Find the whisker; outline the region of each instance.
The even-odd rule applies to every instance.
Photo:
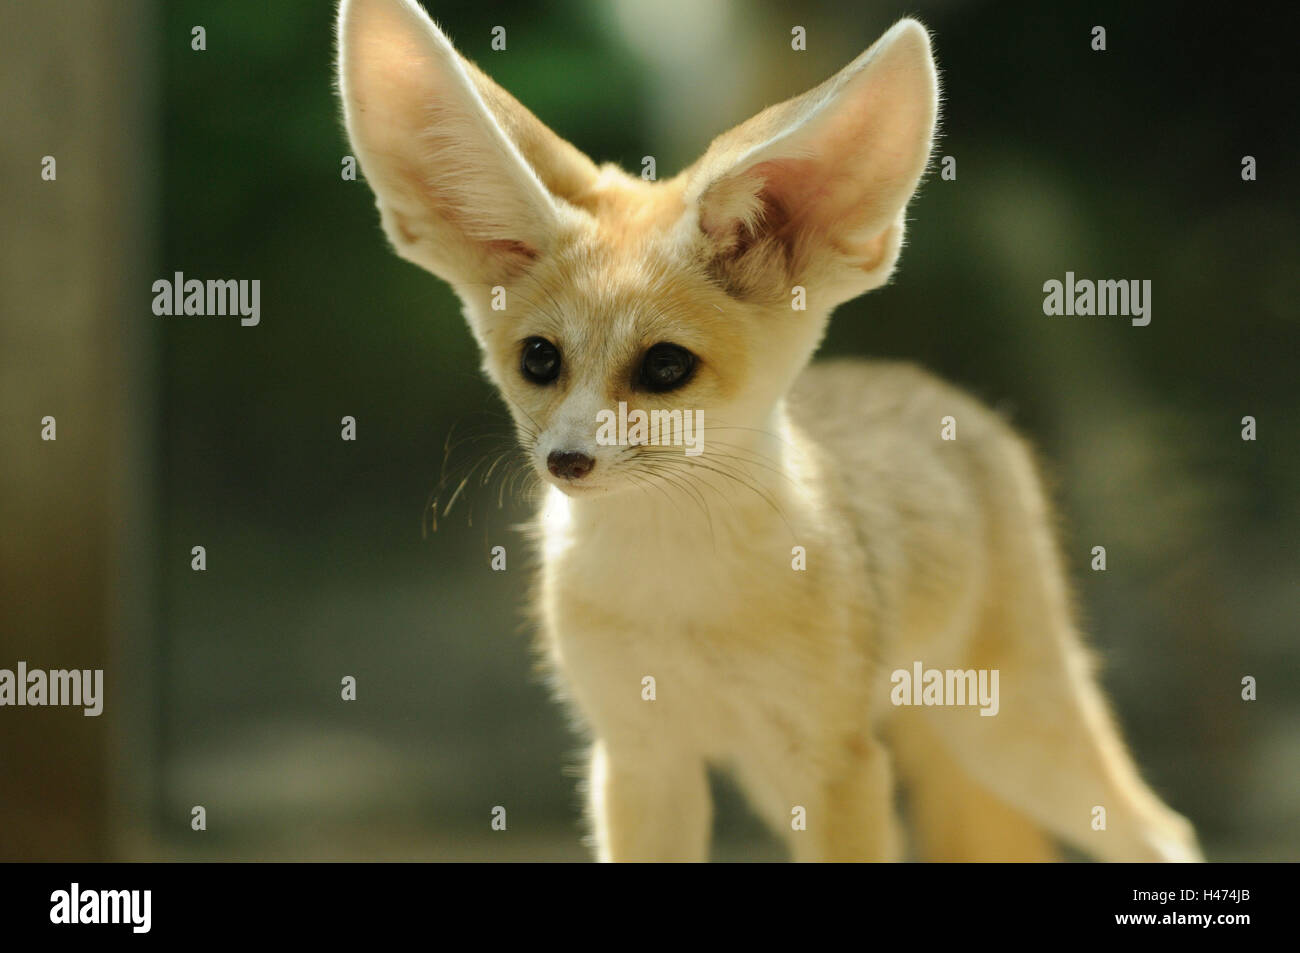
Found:
[[[702,462],[697,458],[657,450],[650,454],[660,458],[660,463],[679,468],[698,468],[715,473],[744,487],[757,495],[779,516],[789,532],[795,535],[782,509],[769,493],[754,483],[738,474],[735,465],[718,461],[716,466]]]

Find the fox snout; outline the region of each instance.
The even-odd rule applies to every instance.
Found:
[[[595,468],[596,460],[592,457],[580,451],[561,451],[557,450],[549,453],[547,460],[548,471],[555,477],[571,481],[583,479]]]
[[[584,382],[573,387],[548,414],[546,407],[535,410],[531,421],[541,429],[528,451],[538,475],[565,492],[595,489],[595,482],[605,483],[604,477],[613,475],[611,450],[618,449],[598,446],[595,422],[598,412],[609,400],[598,385]],[[604,463],[599,474],[592,476],[602,458]]]

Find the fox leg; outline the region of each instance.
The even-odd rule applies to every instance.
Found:
[[[798,842],[801,846],[794,856],[801,860],[807,856],[826,861],[897,861],[901,854],[901,841],[894,810],[894,781],[893,770],[887,749],[871,737],[853,739],[847,746],[847,755],[835,770],[834,766],[823,782],[823,819],[814,832],[813,838]]]
[[[788,844],[792,859],[798,862],[894,861],[900,858],[900,836],[895,816],[893,771],[885,747],[866,734],[834,747],[829,757],[805,768],[793,763],[767,764],[761,774],[751,766],[738,766],[739,779],[758,812]]]
[[[626,759],[602,739],[593,746],[589,779],[590,804],[598,857],[602,862],[653,861],[678,861],[701,862],[708,859],[712,812],[705,764],[679,753],[674,757],[657,758],[648,749],[633,749]]]
[[[979,784],[960,766],[933,731],[926,711],[913,709],[897,713],[891,734],[892,748],[908,800],[908,812],[916,853],[919,860],[946,862],[1046,862],[1060,859],[1054,844],[1039,825]]]

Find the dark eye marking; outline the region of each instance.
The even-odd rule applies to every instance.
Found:
[[[531,382],[540,385],[548,384],[554,381],[560,372],[562,361],[560,351],[552,342],[540,337],[529,337],[523,343],[520,366],[522,375]]]
[[[638,373],[637,382],[640,387],[651,392],[662,393],[682,387],[690,380],[697,366],[698,360],[694,354],[684,348],[667,342],[655,344],[647,350],[642,360]]]

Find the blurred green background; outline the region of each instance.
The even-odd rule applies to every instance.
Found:
[[[0,712],[0,857],[582,859],[577,738],[536,672],[522,611],[531,561],[517,526],[528,504],[479,485],[429,533],[429,498],[510,436],[450,290],[387,250],[368,187],[339,175],[347,145],[333,88],[332,3],[127,2],[111,13],[61,1],[44,10],[11,10],[4,100],[22,113],[6,148],[5,434],[5,628],[0,665],[107,665],[110,699],[103,725],[53,712]],[[1002,408],[1043,451],[1063,515],[1063,541],[1085,621],[1126,734],[1153,786],[1197,824],[1212,860],[1300,858],[1300,647],[1297,643],[1296,302],[1295,65],[1278,43],[1291,25],[1259,15],[1211,22],[1172,6],[1123,3],[571,0],[426,4],[460,49],[579,149],[634,170],[651,154],[667,179],[730,125],[833,74],[901,15],[917,15],[932,29],[946,97],[937,155],[957,158],[956,181],[931,177],[912,206],[909,241],[893,284],[837,311],[823,354],[912,358]],[[235,318],[154,318],[150,282],[173,274],[261,279],[261,326],[243,329]],[[1151,279],[1153,322],[1042,315],[1042,282],[1071,270],[1081,277]],[[717,857],[778,858],[782,852],[723,784]],[[60,145],[59,215],[34,170],[52,142]],[[34,438],[47,406],[62,412],[57,450]],[[68,752],[63,768],[23,768],[37,752]],[[507,546],[509,571],[488,571],[491,546]],[[1092,546],[1107,547],[1108,572],[1087,571]],[[509,832],[489,831],[493,806],[508,808]],[[1240,700],[1242,676],[1259,678],[1259,701]],[[808,51],[790,51],[791,26],[807,27]],[[341,416],[357,418],[357,442],[339,440]],[[339,701],[342,676],[357,677],[357,701]],[[1259,181],[1241,181],[1242,156],[1257,157]],[[1240,440],[1242,416],[1258,418],[1259,440]],[[207,808],[208,830],[190,831],[191,806]],[[207,548],[207,572],[190,571],[192,546]],[[1107,27],[1108,50],[1090,50],[1096,24]],[[507,29],[507,51],[489,48],[495,25]],[[193,26],[205,27],[207,51],[191,50]],[[79,820],[60,827],[41,806]],[[76,177],[99,180],[78,198]],[[80,15],[80,40],[61,39]]]

